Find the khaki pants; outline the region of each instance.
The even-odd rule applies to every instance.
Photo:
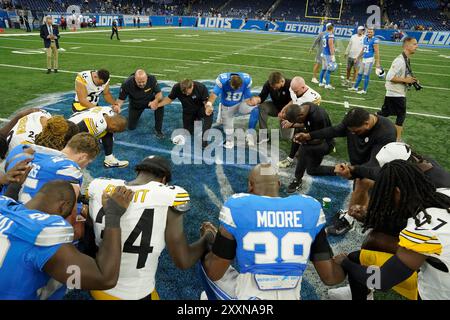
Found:
[[[46,49],[47,51],[47,69],[52,69],[52,55],[53,57],[53,69],[58,69],[58,50],[55,42],[51,42],[51,43],[50,47]]]

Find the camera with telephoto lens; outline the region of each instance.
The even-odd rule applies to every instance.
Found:
[[[413,83],[412,82],[412,87],[413,85],[416,91],[423,89],[422,88],[422,87],[417,81]]]
[[[409,61],[403,52],[403,56],[405,60],[406,68],[406,76],[408,76],[415,77],[412,71]],[[409,89],[412,85],[414,87],[417,92],[423,88],[419,83],[417,80],[416,81],[408,85]]]

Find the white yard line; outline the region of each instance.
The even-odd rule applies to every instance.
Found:
[[[419,116],[434,118],[441,119],[450,120],[450,116],[444,116],[429,114],[413,112],[407,112],[407,114]],[[354,104],[349,104],[350,107],[357,107],[374,110],[381,110],[381,108],[367,106]],[[329,100],[322,100],[322,102],[338,105],[340,105],[344,106],[344,103],[342,102],[333,101]]]

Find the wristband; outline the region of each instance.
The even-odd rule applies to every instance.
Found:
[[[206,107],[209,107],[207,106],[212,107],[212,104],[209,100],[206,104]]]
[[[105,228],[120,228],[120,220],[121,216],[125,213],[126,209],[117,204],[114,200],[110,199],[108,199],[105,208]]]

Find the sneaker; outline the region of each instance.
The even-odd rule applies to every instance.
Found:
[[[311,80],[312,83],[319,84],[319,82],[317,78],[313,77]]]
[[[319,83],[319,87],[324,87],[325,85],[325,83]]]
[[[54,73],[58,73],[58,70],[56,69],[54,69]]]
[[[164,139],[165,137],[164,133],[161,131],[157,131],[156,129],[155,134],[158,139]]]
[[[50,74],[51,73],[51,69],[47,69],[47,72],[45,73]]]
[[[329,300],[352,300],[352,296],[350,287],[348,284],[347,286],[331,289],[328,290],[328,294]],[[367,300],[374,300],[373,290],[371,290],[369,294],[367,296]]]
[[[336,88],[329,84],[327,85],[325,85],[325,89],[333,90]]]
[[[113,155],[108,159],[105,158],[104,162],[104,166],[107,168],[123,168],[128,166],[129,162],[125,160],[120,160],[116,159]]]
[[[338,216],[331,225],[327,226],[325,230],[327,234],[336,235],[334,236],[341,235],[342,235],[346,233],[354,228],[355,223],[354,221],[350,224],[346,218],[345,219],[345,215],[348,213],[345,211],[340,210],[338,213]]]
[[[287,158],[279,162],[277,163],[279,164],[277,164],[279,168],[285,168],[289,167],[293,165],[293,160],[289,159],[291,158]]]
[[[247,134],[246,137],[246,142],[249,147],[254,147],[255,145],[254,139],[253,135],[249,134]]]
[[[367,91],[363,90],[361,90],[356,93],[360,94],[367,94]]]
[[[287,193],[289,193],[289,194],[297,192],[300,189],[301,185],[301,181],[299,181],[296,179],[294,179],[289,185],[287,189]]]
[[[234,148],[234,142],[232,141],[225,141],[225,144],[224,142],[223,147],[227,149],[231,149]]]
[[[352,87],[348,88],[349,91],[353,91],[357,92],[358,90],[358,88]]]

